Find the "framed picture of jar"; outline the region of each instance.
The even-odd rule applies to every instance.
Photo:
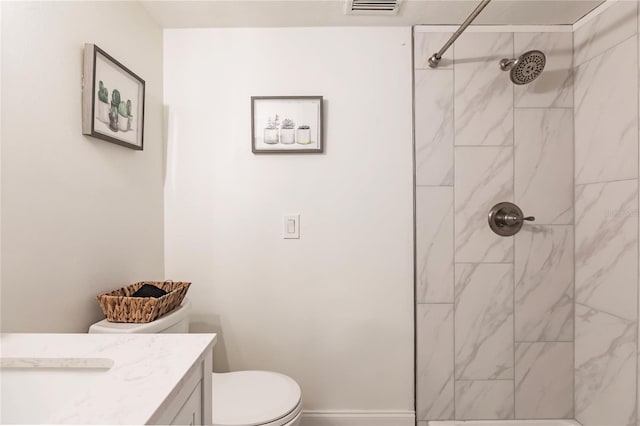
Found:
[[[82,122],[83,134],[97,138],[136,150],[143,150],[144,122],[145,81],[97,46],[93,44],[85,44],[84,49],[82,101]]]
[[[323,153],[323,96],[255,96],[251,98],[252,142],[252,150],[253,154],[304,153]]]

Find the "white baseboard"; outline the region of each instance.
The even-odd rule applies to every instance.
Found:
[[[415,413],[412,411],[304,411],[302,417],[301,426],[415,426]]]

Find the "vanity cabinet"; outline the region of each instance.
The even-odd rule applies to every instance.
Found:
[[[202,400],[202,382],[199,382],[185,403],[171,423],[173,425],[202,425],[202,411],[203,407]]]
[[[127,425],[159,424],[212,425],[212,354],[217,335],[208,333],[188,334],[184,333],[148,334],[105,333],[67,334],[0,334],[0,368],[2,417],[0,423],[23,424],[94,424]]]
[[[177,425],[212,425],[212,349],[205,353],[203,358],[196,363],[182,379],[167,399],[158,409],[148,424]]]

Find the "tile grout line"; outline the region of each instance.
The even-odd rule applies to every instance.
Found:
[[[608,9],[619,0],[604,0],[598,5],[583,15],[579,18],[572,24],[570,24],[572,28],[572,33],[574,33],[585,26],[594,21]]]
[[[549,107],[541,106],[514,106],[515,111],[516,110],[520,110],[524,109],[537,110],[541,109],[544,110],[573,110],[573,107],[548,106]]]
[[[418,237],[417,226],[418,220],[417,197],[418,188],[416,174],[417,170],[416,157],[416,77],[415,36],[415,27],[411,27],[411,112],[413,116],[413,124],[411,127],[411,139],[413,163],[413,397],[414,425],[418,426],[418,331],[418,268],[417,241]]]
[[[452,281],[453,293],[452,319],[453,329],[453,349],[452,366],[453,394],[452,399],[453,412],[451,418],[456,419],[457,415],[456,410],[456,392],[457,388],[456,383],[457,374],[456,363],[456,313],[457,309],[456,284],[456,213],[455,205],[456,195],[456,143],[456,95],[456,47],[454,43],[452,46],[452,57],[453,55],[452,68],[453,82],[451,92],[452,120],[452,156],[453,172],[452,199],[451,203],[452,213],[452,222],[453,226],[451,238],[453,239],[452,250],[453,283]]]
[[[513,338],[512,343],[513,367],[513,393],[512,397],[513,407],[513,418],[517,419],[516,406],[516,350],[516,323],[515,318],[516,312],[516,301],[515,290],[516,286],[515,277],[516,247],[516,238],[514,234],[512,241],[512,261],[511,265],[512,283],[512,332]],[[515,86],[511,84],[512,94],[512,174],[512,199],[515,204],[516,202],[516,123],[515,117],[516,109],[516,93]],[[513,57],[515,57],[515,33],[512,33],[512,49]]]
[[[636,305],[636,331],[635,335],[636,343],[635,382],[635,422],[638,426],[638,379],[639,381],[638,366],[639,334],[638,323],[640,319],[640,312],[638,292],[638,285],[640,277],[640,257],[638,257],[640,240],[640,227],[637,223],[636,258],[636,293],[635,297]],[[636,12],[635,10],[636,25],[636,85],[637,106],[636,119],[640,114],[640,93],[638,90],[638,84],[640,84],[640,60],[639,56],[640,30],[640,14],[638,10],[638,4],[636,1]],[[640,190],[640,186],[636,185],[637,211],[640,211],[640,197],[638,193]],[[636,148],[640,139],[640,120],[637,119],[636,123],[638,133],[636,143]],[[640,184],[640,167],[638,166],[637,175],[638,181]],[[636,165],[640,166],[640,157],[638,156]]]
[[[455,148],[459,148],[463,147],[468,148],[479,148],[477,149],[484,148],[501,148],[510,147],[513,145],[511,144],[480,144],[474,145],[464,144],[454,145]]]
[[[451,71],[450,69],[444,68],[431,68],[429,67],[425,68],[421,68],[418,67],[414,68],[414,73],[415,75],[415,71],[423,71],[438,72]]]
[[[599,181],[595,182],[579,183],[574,183],[574,186],[579,187],[579,186],[598,185],[613,183],[622,182],[633,182],[637,180],[637,179],[638,178],[635,177],[631,178],[623,179],[611,180]]]
[[[573,169],[572,173],[573,207],[573,266],[572,264],[573,272],[572,286],[573,294],[573,362],[572,366],[573,388],[573,417],[576,418],[576,329],[576,288],[575,284],[576,270],[576,193],[576,133],[575,129],[576,125],[576,101],[575,99],[576,89],[575,85],[576,81],[575,76],[576,72],[575,59],[575,30],[572,34],[572,53],[571,60],[572,82],[573,110],[573,114],[572,119],[573,123],[572,154],[572,163]]]
[[[601,57],[610,54],[611,51],[615,49],[622,44],[628,41],[637,36],[638,35],[634,33],[634,34],[624,39],[613,44],[600,53],[597,54],[576,65],[574,60],[574,68],[579,68],[587,64],[596,59],[601,59]],[[574,45],[575,43],[575,35],[574,37]],[[574,55],[575,57],[575,50]]]
[[[516,33],[538,33],[542,34],[549,33],[572,33],[574,23],[560,24],[488,24],[476,23],[469,26],[465,31],[467,33],[483,33],[487,34],[497,33],[501,34]],[[453,34],[461,26],[454,24],[437,24],[421,23],[415,25],[417,33]]]
[[[596,311],[601,314],[615,318],[623,322],[627,323],[631,322],[635,322],[635,319],[631,318],[626,318],[622,316],[608,311],[598,307],[596,307],[590,304],[580,302],[575,305],[579,305],[590,310]]]

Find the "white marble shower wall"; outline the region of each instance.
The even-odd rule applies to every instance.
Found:
[[[574,31],[575,111],[575,292],[576,301],[575,326],[575,416],[585,426],[623,426],[640,424],[637,417],[638,277],[638,7],[636,1],[618,1]]]
[[[438,69],[429,69],[426,59],[441,47],[450,34],[430,31],[428,27],[414,28],[415,103],[417,338],[417,420],[544,418],[574,418],[574,268],[573,74],[573,34],[569,32],[547,33],[466,32],[446,55]],[[498,66],[499,60],[536,48],[547,53],[546,73],[529,86],[515,87]],[[536,216],[536,223],[526,226],[516,237],[499,237],[490,231],[486,219],[490,208],[499,201],[513,201],[520,205],[526,214]]]

